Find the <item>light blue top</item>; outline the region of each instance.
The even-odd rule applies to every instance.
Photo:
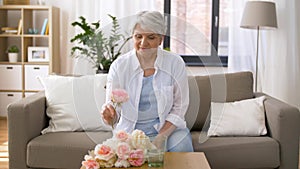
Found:
[[[139,108],[138,115],[138,119],[136,124],[135,129],[138,129],[144,131],[146,135],[150,136],[154,136],[158,133],[154,127],[153,126],[158,123],[159,123],[159,118],[158,113],[157,102],[152,83],[153,79],[153,76],[143,77],[142,88],[140,96]]]

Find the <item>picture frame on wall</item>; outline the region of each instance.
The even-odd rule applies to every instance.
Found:
[[[28,62],[48,62],[49,60],[49,48],[47,47],[28,47]]]

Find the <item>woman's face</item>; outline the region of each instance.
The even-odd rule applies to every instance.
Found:
[[[150,55],[155,54],[156,56],[157,49],[161,43],[163,39],[163,36],[143,29],[141,27],[138,23],[133,31],[133,35],[134,47],[139,55]]]

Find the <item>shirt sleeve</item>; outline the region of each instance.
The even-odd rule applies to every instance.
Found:
[[[107,104],[113,105],[112,101],[111,100],[111,94],[113,89],[119,88],[118,75],[116,69],[117,71],[117,62],[114,62],[111,66],[109,72],[107,76],[106,91],[106,101],[104,105],[109,105]],[[116,120],[114,124],[115,126],[118,122],[120,118],[121,114],[121,110],[117,108],[115,108],[117,115],[117,116]]]
[[[182,60],[178,60],[176,64],[176,69],[175,67],[173,72],[174,80],[174,85],[173,94],[174,92],[173,100],[173,104],[170,112],[166,118],[166,120],[170,122],[179,128],[184,128],[186,127],[185,114],[188,108],[189,102],[189,90],[187,73],[184,61]]]

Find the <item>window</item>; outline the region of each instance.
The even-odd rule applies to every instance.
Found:
[[[229,0],[164,0],[164,13],[168,14],[168,20],[169,32],[164,41],[164,48],[168,47],[173,52],[180,54],[188,65],[222,66],[227,66],[228,46],[228,12]]]

